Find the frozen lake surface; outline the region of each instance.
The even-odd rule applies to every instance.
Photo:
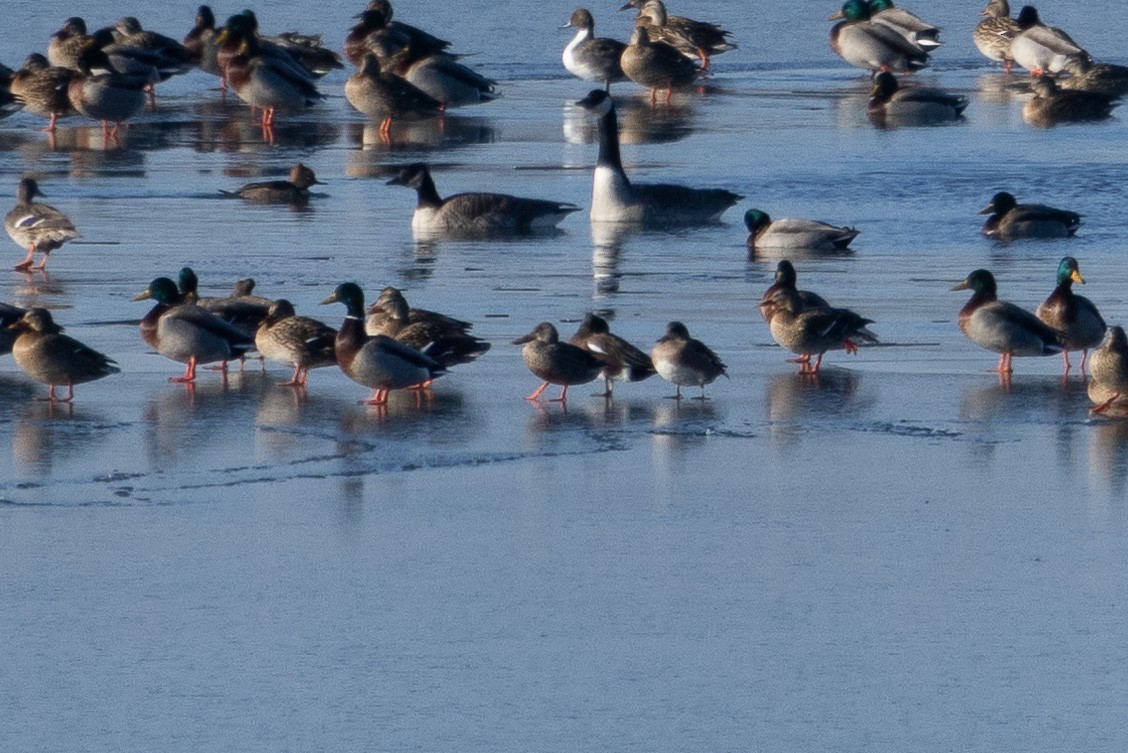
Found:
[[[670,11],[725,22],[742,48],[716,58],[708,89],[652,110],[632,85],[616,85],[627,170],[641,179],[726,188],[746,196],[717,226],[669,233],[608,234],[587,221],[596,128],[572,103],[590,90],[558,64],[571,7],[423,2],[396,14],[452,40],[503,87],[498,102],[449,113],[443,131],[428,123],[393,127],[390,146],[343,101],[341,72],[325,79],[326,104],[298,118],[280,119],[276,145],[267,145],[239,101],[222,102],[213,79],[195,72],[159,89],[159,112],[138,118],[119,148],[103,149],[100,128],[65,120],[52,150],[37,119],[20,113],[0,123],[0,188],[30,173],[83,235],[52,256],[48,277],[0,273],[0,301],[50,307],[70,334],[118,359],[124,373],[77,389],[74,409],[29,400],[44,391],[0,358],[0,541],[1,583],[0,750],[954,751],[1124,751],[1127,747],[1128,422],[1091,418],[1081,376],[1060,377],[1061,359],[1019,359],[1009,387],[990,372],[996,357],[965,340],[954,321],[968,294],[948,290],[977,266],[995,271],[1002,297],[1032,308],[1050,292],[1061,256],[1077,256],[1091,297],[1112,324],[1127,321],[1124,115],[1099,125],[1032,129],[1020,119],[1026,81],[989,66],[969,42],[980,6],[910,7],[944,28],[944,45],[919,80],[970,96],[966,122],[939,128],[876,131],[864,117],[869,82],[826,48],[832,2],[749,8],[712,1]],[[194,266],[204,294],[223,295],[239,277],[336,326],[344,308],[316,306],[341,281],[402,287],[411,303],[471,320],[494,349],[436,382],[432,403],[395,392],[386,414],[355,404],[369,393],[334,369],[313,371],[307,400],[277,385],[289,372],[252,366],[224,387],[206,371],[194,391],[165,381],[182,367],[147,350],[136,328],[149,305],[130,301],[151,279]],[[613,330],[647,349],[674,318],[720,353],[732,376],[709,387],[710,401],[672,401],[665,382],[620,385],[611,404],[574,387],[566,410],[521,399],[538,385],[509,341],[548,319],[567,337],[590,310],[611,318]],[[779,257],[749,256],[740,214],[749,207],[859,227],[853,254],[795,259],[801,285],[870,317],[886,346],[828,355],[820,379],[797,376],[755,310]],[[397,164],[430,161],[440,193],[490,189],[581,204],[556,236],[501,242],[414,242],[409,225],[414,195],[383,184]],[[75,13],[98,25],[135,12],[149,28],[182,37],[195,6],[141,8],[51,1],[18,7],[0,44],[0,61],[13,66]],[[1084,213],[1077,238],[998,246],[980,237],[978,212],[997,190]],[[1103,1],[1039,9],[1101,59],[1128,64],[1120,5]],[[300,159],[328,184],[303,212],[218,199],[218,191],[284,172]],[[256,8],[265,31],[319,31],[338,49],[359,5],[265,2]],[[600,34],[627,37],[629,17],[592,6]]]

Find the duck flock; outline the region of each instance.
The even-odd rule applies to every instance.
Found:
[[[194,69],[213,75],[251,108],[267,142],[273,143],[275,122],[321,102],[321,77],[348,64],[355,66],[344,85],[344,97],[388,139],[395,120],[442,119],[451,108],[488,103],[499,95],[497,82],[472,69],[449,42],[394,18],[389,0],[371,0],[349,32],[341,56],[323,46],[319,37],[293,33],[264,37],[251,10],[232,15],[221,27],[209,6],[199,7],[194,27],[181,41],[147,30],[132,16],[90,33],[83,18],[69,18],[51,38],[45,54],[32,53],[19,70],[3,70],[0,102],[5,116],[21,109],[46,119],[50,139],[60,118],[81,116],[101,122],[105,145],[119,144],[122,127],[146,107],[157,109],[156,85]],[[154,278],[135,298],[155,303],[139,324],[141,340],[186,370],[170,381],[193,383],[198,365],[218,363],[225,379],[227,364],[255,353],[294,369],[286,385],[305,391],[310,369],[336,366],[351,379],[375,391],[366,404],[385,406],[391,390],[414,388],[425,395],[434,379],[489,352],[491,343],[472,334],[472,323],[409,305],[401,290],[386,287],[369,308],[359,284],[343,282],[322,301],[343,304],[347,313],[339,329],[297,313],[289,300],[258,297],[252,280],[242,281],[228,297],[201,298],[195,271],[186,267],[175,277]],[[628,81],[649,90],[652,108],[669,104],[674,91],[700,85],[715,57],[737,47],[730,33],[719,26],[668,13],[661,0],[629,0],[638,13],[629,43],[596,35],[592,12],[576,9],[566,25],[576,30],[561,56],[566,70],[600,86],[577,103],[597,122],[599,141],[589,212],[591,221],[655,229],[677,229],[714,223],[743,197],[725,189],[633,182],[623,167],[612,85]],[[1128,338],[1121,327],[1107,326],[1096,305],[1071,289],[1084,281],[1076,258],[1061,259],[1051,293],[1034,313],[999,299],[993,273],[978,268],[952,289],[973,291],[957,322],[968,339],[999,355],[998,373],[1009,380],[1013,357],[1062,354],[1065,372],[1072,368],[1069,351],[1081,351],[1080,370],[1091,374],[1089,393],[1097,413],[1128,405]],[[1128,88],[1128,68],[1097,62],[1063,30],[1045,25],[1031,5],[1012,18],[1006,0],[990,0],[972,36],[978,49],[1010,74],[1015,65],[1030,72],[1033,97],[1023,106],[1023,119],[1037,127],[1107,118]],[[941,45],[940,30],[888,0],[849,0],[831,18],[830,49],[873,77],[867,114],[876,125],[927,125],[963,119],[967,98],[909,82]],[[516,340],[528,369],[543,383],[527,399],[539,400],[550,384],[562,387],[557,400],[566,401],[568,387],[603,379],[608,400],[616,381],[638,381],[656,374],[680,388],[704,388],[726,373],[726,365],[682,323],[673,321],[648,354],[613,333],[605,318],[590,313],[567,342],[548,321]],[[549,230],[580,207],[572,203],[481,192],[441,197],[426,163],[401,166],[388,183],[414,189],[418,199],[410,224],[416,236],[489,238]],[[784,257],[758,306],[774,340],[793,354],[801,373],[817,375],[827,351],[855,351],[879,342],[872,320],[798,287],[796,267]],[[115,360],[67,336],[48,310],[0,304],[0,354],[11,352],[20,370],[48,387],[48,400],[71,401],[75,386],[119,372]],[[79,235],[67,213],[36,200],[43,195],[36,180],[26,176],[17,184],[17,203],[5,217],[5,230],[25,254],[16,271],[44,270],[50,254]],[[759,209],[745,212],[749,248],[796,254],[846,250],[859,231],[810,220],[772,217]],[[1080,214],[997,193],[987,205],[983,235],[1010,242],[1028,238],[1069,238],[1081,224]],[[232,194],[250,202],[296,205],[307,201],[318,176],[299,162],[285,181],[250,183]]]

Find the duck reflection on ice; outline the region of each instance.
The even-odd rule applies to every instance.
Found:
[[[665,107],[651,108],[646,97],[625,99],[616,97],[615,101],[620,145],[673,143],[684,139],[696,131],[693,122],[695,113],[692,107],[686,104],[673,104]],[[593,144],[599,141],[598,124],[584,108],[570,102],[563,107],[563,131],[566,142],[573,144]]]
[[[824,418],[856,414],[864,407],[854,402],[861,379],[860,374],[851,370],[838,368],[825,368],[816,373],[782,373],[771,377],[766,394],[767,401],[766,410],[767,418],[774,422],[785,422],[810,417]]]

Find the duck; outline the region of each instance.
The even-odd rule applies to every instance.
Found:
[[[186,46],[167,36],[143,28],[139,20],[132,16],[125,16],[118,20],[113,27],[114,41],[118,44],[141,50],[156,56],[165,62],[161,67],[161,81],[166,80],[172,76],[185,73],[193,67],[193,54]]]
[[[438,38],[411,25],[392,20],[392,10],[389,3],[377,0],[369,3],[365,11],[358,15],[359,21],[352,28],[346,38],[344,48],[346,59],[357,66],[367,52],[376,53],[383,65],[393,57],[402,52],[406,60],[415,61],[432,55],[446,54],[451,42]]]
[[[442,104],[447,109],[490,102],[497,98],[497,82],[480,74],[459,62],[454,56],[447,54],[433,54],[414,60],[406,49],[393,55],[390,67],[412,84]]]
[[[589,383],[595,380],[606,366],[606,359],[570,343],[560,341],[557,329],[549,322],[541,322],[529,333],[512,341],[513,345],[522,345],[522,357],[527,367],[542,383],[536,390],[524,399],[536,402],[550,384],[560,385],[562,389],[558,397],[549,399],[554,402],[566,403],[568,387]]]
[[[820,253],[842,253],[847,251],[850,244],[861,232],[851,227],[839,227],[823,222],[805,219],[783,218],[773,220],[769,214],[759,209],[748,209],[744,215],[744,223],[749,232],[747,243],[750,251],[771,249],[789,251],[802,251]]]
[[[418,350],[426,350],[429,356],[438,361],[447,369],[457,365],[471,362],[491,349],[491,343],[471,335],[461,326],[465,323],[457,322],[452,326],[437,315],[427,318],[416,315],[413,322],[412,311],[403,295],[397,291],[395,295],[382,294],[378,301],[380,312],[379,320],[372,314],[365,322],[365,331],[369,336],[380,335],[387,336]]]
[[[61,211],[49,205],[35,202],[35,197],[43,195],[34,179],[26,177],[20,180],[17,190],[17,203],[5,216],[5,230],[15,243],[27,250],[27,257],[13,268],[19,271],[25,271],[31,268],[35,252],[43,253],[43,257],[37,269],[44,270],[50,253],[79,235],[72,221]]]
[[[1098,348],[1093,353],[1091,361],[1091,377],[1087,390],[1089,398],[1095,405],[1090,409],[1092,413],[1100,414],[1104,413],[1114,406],[1121,408],[1128,407],[1128,336],[1121,326],[1110,326]]]
[[[67,87],[68,99],[76,111],[88,117],[101,122],[104,140],[116,140],[123,123],[132,117],[144,107],[146,98],[145,89],[153,80],[148,74],[124,74],[112,71],[112,66],[103,49],[90,48],[80,56],[78,62],[78,71],[70,80]]]
[[[590,220],[598,222],[628,223],[648,227],[664,227],[694,225],[717,222],[724,211],[742,199],[740,195],[724,189],[696,189],[677,185],[632,183],[623,169],[619,147],[619,138],[615,110],[611,96],[603,90],[594,90],[576,104],[599,118],[599,153],[594,173]]]
[[[356,72],[349,77],[344,86],[345,98],[354,108],[371,119],[380,121],[379,133],[384,139],[388,137],[393,119],[408,119],[441,116],[445,105],[404,79],[388,70],[383,70],[375,53],[367,52]]]
[[[418,200],[412,219],[412,230],[419,235],[467,235],[520,234],[553,228],[569,214],[581,209],[572,203],[517,197],[505,194],[477,192],[455,194],[444,199],[439,196],[428,168],[424,163],[412,163],[402,168],[386,184],[410,187],[417,192]]]
[[[1022,31],[1017,22],[1011,18],[1008,0],[989,0],[986,8],[979,14],[986,17],[978,23],[973,32],[973,41],[979,51],[989,59],[1003,62],[1005,74],[1010,74],[1014,62],[1010,49],[1012,39]]]
[[[1010,55],[1017,64],[1029,71],[1031,75],[1040,76],[1045,73],[1056,73],[1062,71],[1069,57],[1088,55],[1086,51],[1075,43],[1070,36],[1061,30],[1047,26],[1042,22],[1037,11],[1033,6],[1027,5],[1022,8],[1015,20],[1021,32],[1013,37],[1010,46]]]
[[[998,192],[992,198],[990,202],[979,214],[990,214],[981,231],[984,236],[1004,240],[1010,240],[1020,238],[1063,238],[1073,236],[1081,224],[1082,215],[1072,211],[1059,209],[1040,204],[1019,204],[1013,195],[1007,192]]]
[[[241,280],[235,286],[231,294],[221,297],[199,297],[198,292],[198,277],[191,267],[183,267],[178,274],[177,285],[180,301],[194,304],[214,315],[252,339],[261,323],[267,316],[270,305],[274,301],[252,294],[255,283],[253,279]]]
[[[1060,89],[1052,77],[1043,75],[1034,80],[1030,86],[1036,95],[1024,104],[1022,112],[1023,118],[1030,125],[1048,127],[1064,123],[1087,122],[1103,120],[1111,116],[1112,109],[1118,105],[1111,97],[1105,94],[1085,90]]]
[[[308,77],[295,70],[295,64],[283,61],[274,56],[262,54],[258,39],[252,34],[244,36],[238,53],[227,61],[225,73],[230,86],[242,100],[253,107],[262,109],[262,126],[264,130],[271,130],[275,122],[276,111],[297,112],[315,105],[324,97]]]
[[[614,381],[636,382],[644,380],[657,373],[649,355],[619,336],[611,333],[609,324],[606,319],[593,313],[587,313],[576,332],[569,340],[569,344],[590,352],[603,359],[605,363],[600,373],[605,382],[605,391],[602,396],[609,398],[613,397]]]
[[[443,365],[425,353],[398,342],[394,339],[383,335],[369,336],[364,331],[364,298],[362,289],[354,282],[341,283],[323,302],[323,306],[337,301],[346,305],[347,315],[335,338],[335,352],[339,368],[353,381],[375,390],[372,398],[360,403],[377,406],[386,406],[390,390],[427,385],[447,372]]]
[[[197,11],[193,27],[183,39],[182,44],[189,51],[192,60],[199,69],[221,79],[221,88],[226,90],[227,84],[223,69],[219,64],[218,55],[219,45],[218,41],[219,33],[216,27],[216,19],[212,10],[208,5],[200,5]]]
[[[5,66],[0,65],[0,120],[4,119],[20,111],[24,106],[24,102],[15,95],[11,89],[11,83],[15,72]]]
[[[134,296],[133,301],[152,299],[157,302],[139,323],[142,340],[164,357],[187,364],[183,376],[168,378],[173,383],[194,383],[198,365],[219,362],[225,380],[227,362],[244,356],[254,346],[254,337],[195,304],[184,302],[175,282],[164,276],[153,280],[145,290]]]
[[[595,36],[595,23],[592,14],[587,9],[581,8],[573,12],[568,22],[562,28],[577,28],[576,34],[563,50],[562,61],[565,68],[574,75],[583,80],[593,81],[604,84],[605,91],[609,91],[612,83],[623,81],[627,78],[622,68],[620,60],[627,45],[616,39]]]
[[[335,344],[337,330],[315,319],[297,315],[292,303],[286,299],[277,299],[271,303],[266,316],[259,325],[254,340],[256,349],[264,358],[293,367],[294,371],[290,380],[279,384],[285,386],[306,388],[309,370],[336,365]]]
[[[890,27],[875,23],[870,20],[870,10],[866,0],[847,0],[840,10],[831,16],[829,20],[846,19],[833,26],[829,35],[829,43],[832,50],[852,65],[872,72],[885,71],[914,71],[929,67],[929,55]]]
[[[428,310],[411,307],[400,290],[390,285],[383,289],[375,301],[367,310],[368,317],[365,323],[366,332],[371,335],[386,334],[385,328],[401,326],[404,307],[407,311],[406,323],[410,325],[419,324],[440,328],[444,335],[468,334],[473,327],[473,323]]]
[[[80,17],[71,17],[66,19],[58,31],[53,34],[48,45],[47,58],[52,66],[67,68],[74,70],[79,70],[78,62],[79,56],[93,45],[93,41],[88,32],[84,19]]]
[[[959,120],[968,105],[967,97],[948,93],[940,89],[924,87],[901,88],[896,77],[891,73],[883,71],[875,76],[870,98],[867,104],[867,114],[880,128],[895,124],[908,125],[926,125]]]
[[[1103,95],[1114,99],[1124,96],[1128,91],[1128,67],[1120,65],[1104,63],[1096,63],[1087,55],[1069,57],[1062,69],[1070,76],[1056,82],[1061,89],[1086,91]]]
[[[14,72],[9,86],[12,94],[23,106],[26,111],[49,120],[47,131],[54,133],[58,118],[71,116],[77,113],[68,96],[68,84],[76,73],[71,69],[50,65],[46,57],[39,53],[31,53],[24,61],[20,69]]]
[[[797,288],[797,273],[791,261],[784,259],[778,262],[773,283],[764,291],[759,304],[759,310],[765,322],[770,322],[776,306],[774,298],[775,293],[781,290],[793,291],[802,308],[814,307],[830,308],[830,304],[820,296],[815,293]]]
[[[260,37],[257,33],[257,19],[251,11],[246,10],[228,18],[224,26],[218,33],[216,38],[218,66],[225,72],[231,60],[240,54],[245,42],[251,39],[257,51],[257,55],[268,60],[271,64],[271,68],[281,71],[285,79],[297,79],[307,85],[315,87],[319,76],[300,60],[287,48],[268,38]]]
[[[253,203],[262,204],[277,204],[300,205],[307,203],[310,197],[310,188],[314,185],[325,185],[323,181],[318,180],[313,170],[299,162],[291,167],[287,180],[262,181],[249,183],[232,192],[220,190],[221,194],[228,197],[238,197]]]
[[[1041,320],[1034,314],[1012,303],[998,300],[996,280],[991,272],[985,269],[976,269],[966,278],[952,287],[953,291],[970,289],[975,293],[959,312],[958,327],[969,339],[986,349],[1001,354],[996,370],[1000,375],[1009,375],[1012,371],[1012,357],[1043,356],[1055,355],[1063,350],[1065,343],[1064,335]]]
[[[715,24],[668,14],[662,0],[632,0],[619,9],[624,10],[636,6],[639,10],[636,25],[646,29],[652,41],[666,43],[691,60],[700,60],[702,72],[709,68],[711,56],[738,48],[728,38],[732,33]]]
[[[716,354],[702,342],[691,337],[685,324],[679,321],[672,321],[668,323],[665,335],[658,340],[652,349],[650,355],[652,363],[658,375],[676,386],[675,400],[681,400],[680,386],[697,386],[702,390],[699,399],[706,400],[705,386],[713,382],[722,375],[727,377],[727,367]]]
[[[923,52],[928,53],[936,49],[942,44],[939,38],[939,28],[927,23],[912,13],[902,8],[895,6],[892,0],[870,0],[870,17],[873,22],[891,28]]]
[[[49,386],[47,401],[72,402],[74,397],[74,385],[94,381],[121,371],[113,359],[64,334],[62,327],[55,323],[49,311],[43,308],[30,308],[8,328],[17,333],[11,352],[17,365],[28,377]],[[56,396],[56,386],[67,386],[67,397]]]
[[[794,360],[800,364],[799,371],[805,374],[818,374],[824,354],[829,350],[843,349],[850,354],[856,354],[860,343],[878,344],[878,337],[865,326],[874,322],[848,309],[819,305],[804,304],[796,290],[782,287],[774,292],[768,302],[770,309],[769,329],[775,342],[800,357]],[[810,363],[810,356],[815,356],[814,365]]]
[[[251,36],[255,37],[260,44],[260,48],[272,47],[285,53],[315,78],[321,78],[334,70],[344,69],[341,57],[334,52],[323,47],[321,35],[312,35],[295,32],[285,32],[275,35],[258,35],[259,26],[256,14],[250,10],[244,10],[239,14]]]
[[[1107,326],[1095,305],[1088,298],[1074,294],[1072,287],[1073,282],[1084,284],[1077,260],[1069,255],[1060,261],[1056,275],[1056,286],[1049,296],[1036,309],[1036,316],[1048,325],[1063,334],[1064,338],[1062,351],[1065,374],[1070,371],[1069,351],[1082,350],[1080,369],[1083,375],[1089,349],[1097,346],[1103,340]]]
[[[0,356],[11,353],[12,346],[17,336],[16,332],[8,328],[14,324],[26,313],[27,309],[5,303],[0,302]]]
[[[666,89],[665,104],[669,105],[674,88],[687,86],[692,83],[699,73],[698,68],[669,45],[663,42],[651,41],[648,29],[644,27],[635,27],[630,42],[622,54],[620,61],[622,69],[628,78],[638,84],[650,89],[650,101],[653,106],[657,100],[657,92],[662,89]]]

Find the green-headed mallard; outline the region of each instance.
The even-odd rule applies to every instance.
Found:
[[[942,44],[939,39],[939,28],[927,23],[912,13],[902,8],[895,6],[892,0],[870,0],[870,17],[873,22],[890,28],[897,32],[923,52],[927,53],[933,51]]]
[[[1059,354],[1065,345],[1064,335],[1031,313],[1012,303],[998,300],[996,282],[992,273],[984,269],[976,269],[965,279],[952,287],[952,291],[970,289],[975,293],[959,312],[958,323],[960,329],[972,341],[986,349],[1001,354],[996,371],[1002,375],[1008,375],[1013,371],[1011,361],[1014,356],[1045,356]]]
[[[1019,204],[1013,195],[1007,192],[998,192],[992,198],[989,204],[978,214],[990,214],[982,228],[982,234],[988,237],[1004,240],[1023,238],[1065,238],[1075,234],[1081,223],[1081,215],[1075,212],[1055,208],[1040,204]]]
[[[847,0],[840,11],[831,16],[829,20],[846,19],[832,27],[829,36],[829,43],[832,50],[852,65],[872,72],[883,71],[912,71],[928,67],[928,54],[890,27],[875,23],[870,18],[870,10],[866,0]]]
[[[336,361],[335,350],[336,330],[317,320],[297,315],[293,305],[287,299],[276,299],[270,306],[266,317],[260,324],[255,335],[255,347],[265,358],[294,367],[294,372],[290,380],[281,384],[285,386],[305,387],[310,369],[334,365]]]
[[[388,70],[383,70],[375,54],[369,51],[364,55],[356,72],[347,79],[344,89],[346,99],[354,108],[371,119],[380,123],[379,132],[384,139],[388,138],[393,120],[422,118],[442,115],[443,104],[403,78]]]
[[[1054,79],[1043,75],[1030,84],[1035,96],[1023,105],[1022,116],[1027,123],[1037,126],[1052,126],[1063,123],[1096,121],[1107,119],[1116,105],[1108,95],[1085,90],[1068,90],[1059,88]]]
[[[354,283],[341,283],[322,305],[339,302],[346,306],[347,314],[335,340],[335,350],[338,366],[351,380],[375,390],[373,397],[361,403],[379,406],[386,405],[390,390],[429,385],[431,381],[446,373],[442,364],[424,353],[383,335],[369,336],[364,331],[364,297],[361,288]]]
[[[146,289],[134,297],[135,301],[154,299],[156,304],[139,323],[142,339],[162,356],[186,364],[185,373],[180,377],[169,377],[170,382],[194,382],[197,364],[220,362],[226,379],[226,362],[243,356],[253,345],[253,337],[193,303],[181,303],[182,298],[175,282],[168,278],[155,278]]]
[[[700,399],[705,400],[705,386],[725,374],[727,367],[713,351],[700,341],[691,337],[686,326],[679,321],[671,321],[667,327],[666,334],[657,341],[650,354],[652,363],[659,376],[676,385],[676,391],[674,399],[681,400],[680,386],[698,386],[701,390]]]
[[[1064,335],[1062,351],[1065,371],[1069,372],[1070,366],[1068,354],[1069,350],[1082,350],[1080,369],[1083,375],[1089,349],[1099,344],[1104,336],[1106,324],[1096,307],[1089,299],[1075,294],[1072,289],[1073,282],[1084,284],[1076,258],[1067,256],[1062,259],[1056,272],[1056,287],[1035,312],[1038,318]]]
[[[901,125],[925,125],[959,120],[968,104],[968,97],[952,94],[936,88],[920,87],[901,88],[896,77],[891,73],[883,71],[876,75],[867,106],[867,113],[878,126]]]
[[[727,38],[732,34],[716,24],[668,14],[662,0],[632,0],[619,9],[624,10],[632,6],[639,9],[636,25],[647,29],[652,41],[668,44],[690,60],[700,59],[702,71],[709,68],[710,57],[738,47]]]
[[[529,370],[544,382],[525,399],[536,402],[549,384],[562,385],[561,395],[551,401],[566,402],[567,387],[589,383],[597,378],[607,363],[602,357],[569,343],[561,342],[556,328],[550,322],[541,322],[529,333],[512,341],[513,345],[523,345],[522,357]]]
[[[417,205],[412,218],[412,228],[415,233],[424,236],[442,235],[469,236],[528,233],[553,228],[569,214],[581,209],[571,203],[518,197],[505,194],[477,192],[455,194],[444,199],[440,197],[427,166],[422,163],[414,163],[401,168],[396,176],[387,181],[387,185],[398,185],[415,189],[417,196]]]
[[[1014,62],[1010,52],[1011,41],[1021,30],[1017,22],[1010,17],[1008,0],[989,0],[986,8],[979,14],[986,17],[978,23],[973,33],[973,41],[981,53],[989,59],[1003,62],[1005,72],[1009,74]]]
[[[857,352],[859,343],[879,343],[877,336],[865,326],[874,322],[847,309],[818,305],[804,305],[796,289],[782,288],[775,291],[769,301],[771,307],[769,323],[770,332],[778,344],[800,357],[794,360],[800,364],[800,373],[818,374],[823,356],[827,351],[841,349],[852,354]],[[816,357],[814,365],[809,364],[811,355]]]
[[[594,354],[605,361],[601,374],[605,381],[605,397],[612,397],[614,381],[640,381],[648,378],[656,373],[651,357],[622,338],[610,332],[609,323],[602,317],[589,312],[585,317],[576,333],[569,339],[569,343]]]
[[[624,51],[620,60],[622,68],[626,76],[637,84],[650,89],[650,101],[653,106],[657,100],[657,92],[662,89],[666,90],[665,103],[670,104],[673,89],[687,86],[693,83],[699,72],[698,68],[669,45],[661,41],[651,40],[647,27],[637,27],[633,32],[629,44]]]
[[[1017,64],[1025,68],[1033,75],[1061,72],[1069,57],[1089,54],[1075,43],[1070,36],[1060,29],[1047,26],[1042,22],[1036,9],[1032,6],[1026,5],[1020,11],[1015,20],[1021,31],[1011,40],[1010,55]]]
[[[1094,350],[1090,361],[1091,377],[1088,387],[1088,396],[1095,405],[1091,410],[1095,413],[1103,413],[1115,405],[1119,407],[1128,407],[1128,337],[1120,326],[1110,326],[1098,348]]]
[[[299,162],[290,168],[288,180],[278,180],[254,182],[246,184],[236,191],[230,192],[221,189],[220,193],[226,196],[235,196],[257,204],[285,204],[293,206],[306,204],[310,197],[310,187],[314,185],[325,185],[322,181],[318,180],[313,170]]]
[[[24,271],[31,268],[34,255],[38,251],[44,255],[37,269],[44,269],[50,253],[78,236],[75,226],[65,214],[54,207],[33,201],[34,197],[43,195],[34,179],[24,177],[18,185],[16,205],[6,214],[4,224],[5,230],[15,243],[28,250],[26,258],[15,266],[16,270]]]
[[[564,49],[562,56],[563,65],[571,73],[579,78],[604,84],[605,90],[609,91],[611,83],[627,80],[620,62],[621,57],[627,45],[618,40],[604,37],[595,37],[595,23],[591,13],[582,7],[573,12],[568,22],[563,28],[577,28],[576,34]]]
[[[26,311],[19,320],[8,326],[18,334],[12,348],[13,357],[18,367],[30,378],[49,385],[48,400],[53,401],[69,402],[73,400],[74,385],[96,380],[120,371],[115,361],[62,333],[64,329],[55,323],[47,309],[33,308]],[[56,398],[55,387],[66,384],[68,391],[66,398]]]
[[[272,129],[277,111],[290,112],[299,112],[316,104],[324,98],[308,75],[295,69],[296,62],[281,60],[276,56],[264,54],[257,38],[253,33],[244,36],[237,53],[227,61],[225,71],[229,85],[242,100],[253,107],[262,109],[261,123],[264,130]]]
[[[844,252],[860,232],[850,227],[840,227],[814,220],[788,218],[772,219],[767,213],[757,209],[748,209],[743,218],[749,233],[747,244],[751,250],[806,251],[820,253]]]
[[[620,154],[618,129],[613,100],[606,91],[594,90],[576,104],[599,117],[599,152],[593,177],[591,221],[623,223],[648,227],[669,227],[704,224],[717,221],[725,211],[743,197],[725,189],[699,189],[669,184],[645,184],[631,182],[623,168]]]

